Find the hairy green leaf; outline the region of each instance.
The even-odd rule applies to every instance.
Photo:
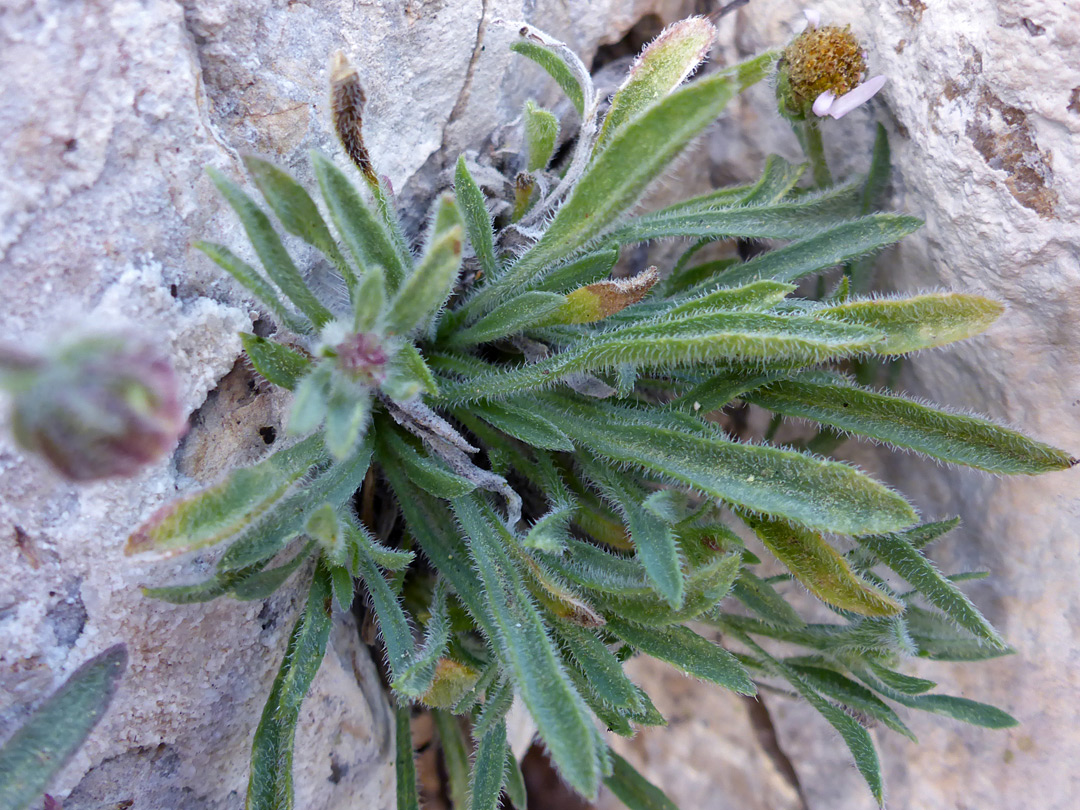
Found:
[[[399,704],[394,704],[396,749],[395,764],[396,790],[396,810],[420,810],[410,719],[409,707]]]
[[[242,189],[215,169],[209,167],[207,171],[217,188],[237,214],[253,246],[269,276],[281,290],[311,321],[319,329],[333,318],[331,314],[319,301],[307,286],[285,248],[267,216]]]
[[[39,798],[50,782],[76,752],[108,709],[127,665],[128,657],[125,645],[118,644],[89,659],[74,671],[60,688],[37,707],[0,749],[0,806],[6,810],[24,810]]]
[[[242,332],[240,338],[244,349],[256,371],[271,383],[291,390],[295,389],[300,379],[311,370],[311,361],[297,350],[273,340]]]
[[[372,449],[370,440],[365,440],[350,457],[333,465],[309,482],[306,487],[283,499],[266,512],[261,520],[247,526],[218,562],[218,571],[230,571],[242,568],[275,555],[292,539],[302,532],[310,515],[324,504],[329,503],[336,509],[358,490],[368,469]]]
[[[356,287],[357,278],[352,268],[342,254],[310,195],[288,173],[268,162],[248,154],[242,159],[256,185],[286,230],[319,250],[331,260],[341,275],[350,291]]]
[[[312,467],[325,461],[325,452],[320,438],[314,435],[285,450],[276,452],[253,466],[232,471],[218,484],[176,501],[160,509],[129,537],[125,546],[125,554],[139,554],[148,552],[167,557],[185,553],[221,542],[243,531],[281,500],[295,483],[304,477]]]
[[[429,248],[418,264],[416,269],[405,281],[393,302],[387,315],[387,322],[392,333],[406,334],[429,319],[445,302],[451,292],[461,264],[463,231],[457,207],[450,195],[444,195],[440,203],[440,213],[436,218],[436,225],[443,224],[444,228],[434,230]]]
[[[569,436],[536,411],[527,407],[522,401],[476,403],[471,408],[479,417],[492,426],[532,447],[569,452],[573,451],[574,446]]]
[[[449,336],[446,345],[454,347],[466,347],[518,334],[528,328],[546,320],[550,314],[560,309],[566,301],[565,295],[540,291],[528,291],[501,304],[474,324],[464,329],[458,330]]]
[[[331,628],[332,609],[331,576],[326,566],[320,563],[311,585],[306,605],[293,630],[279,671],[266,704],[252,744],[251,768],[246,803],[247,810],[290,810],[293,806],[293,786],[292,761],[295,733],[301,705],[324,656]]]
[[[492,276],[498,272],[498,262],[496,258],[491,216],[487,208],[483,193],[472,177],[466,165],[464,155],[458,158],[455,173],[455,195],[470,243],[484,273]]]
[[[484,583],[484,595],[498,630],[499,652],[510,671],[515,685],[530,711],[560,773],[578,792],[588,797],[596,796],[600,775],[594,745],[593,731],[584,704],[569,682],[540,615],[526,594],[523,582],[505,550],[509,541],[504,528],[494,522],[490,511],[476,495],[454,500],[454,511],[469,542],[469,549]]]
[[[755,389],[747,398],[753,403],[785,415],[810,419],[949,462],[1002,474],[1034,474],[1068,468],[1072,462],[1068,454],[985,419],[938,410],[901,397],[877,393],[840,381],[818,381],[809,376],[805,379],[783,380]]]
[[[524,118],[528,160],[526,166],[528,172],[537,172],[546,168],[556,148],[560,128],[558,119],[553,113],[537,106],[531,99],[525,102]]]
[[[542,67],[558,84],[573,104],[579,115],[584,115],[584,92],[572,69],[567,65],[563,58],[550,48],[529,40],[515,42],[510,46],[513,51],[527,57]]]
[[[886,593],[871,585],[853,572],[843,556],[830,545],[819,533],[796,527],[786,522],[742,514],[743,518],[765,545],[810,592],[826,603],[861,615],[872,616],[886,616],[902,612],[903,606]]]
[[[506,723],[501,720],[492,725],[480,739],[472,769],[469,790],[470,797],[469,806],[470,810],[498,810],[500,797],[506,774]]]
[[[686,627],[677,625],[662,628],[654,627],[644,627],[612,618],[605,627],[618,637],[640,651],[671,664],[686,673],[720,685],[741,694],[754,695],[757,690],[742,666],[732,654],[719,645],[707,640]]]
[[[897,530],[915,522],[915,512],[901,496],[847,465],[817,459],[794,452],[733,442],[718,435],[692,435],[673,423],[666,425],[651,422],[638,410],[605,408],[560,398],[564,410],[555,422],[583,445],[616,462],[634,466],[724,500],[761,513],[792,520],[814,529],[854,535]]]
[[[944,345],[980,334],[988,328],[1004,311],[1004,307],[998,302],[976,295],[953,293],[929,293],[908,298],[854,300],[838,305],[815,310],[814,315],[878,330],[886,336],[884,342],[873,349],[877,354],[896,355]]]
[[[411,268],[411,261],[401,255],[401,251],[378,218],[367,205],[356,188],[340,170],[327,158],[315,150],[310,153],[315,174],[332,219],[339,234],[351,252],[357,265],[364,269],[377,264],[384,269],[387,291],[391,293],[396,291]]]
[[[674,804],[662,791],[647,780],[624,759],[613,752],[613,774],[605,779],[605,783],[615,796],[630,810],[679,810]]]

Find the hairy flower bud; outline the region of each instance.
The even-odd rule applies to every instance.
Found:
[[[21,382],[14,386],[12,424],[15,438],[23,448],[41,454],[64,476],[75,481],[131,476],[169,452],[186,429],[186,417],[180,405],[175,374],[169,362],[144,343],[119,336],[94,336],[66,346],[50,357],[37,359],[32,371],[21,373]]]

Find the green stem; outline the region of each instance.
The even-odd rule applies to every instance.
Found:
[[[811,165],[814,183],[817,188],[823,189],[833,185],[832,177],[827,164],[820,127],[816,120],[807,119],[797,125],[797,132],[802,147]]]

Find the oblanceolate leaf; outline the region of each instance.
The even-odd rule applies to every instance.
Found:
[[[538,242],[510,268],[497,279],[485,286],[473,301],[473,309],[487,307],[525,288],[548,267],[569,256],[605,231],[635,202],[645,188],[696,135],[714,120],[738,89],[736,82],[725,76],[710,76],[671,94],[619,129],[608,145],[593,161]]]
[[[425,629],[424,643],[393,682],[393,688],[401,694],[414,699],[418,699],[428,692],[435,677],[438,660],[445,653],[450,636],[450,630],[447,603],[447,591],[445,581],[438,580],[431,602],[430,616]]]
[[[332,620],[332,591],[331,576],[327,567],[321,563],[317,568],[304,610],[293,629],[282,664],[271,690],[252,744],[251,768],[246,805],[247,810],[291,810],[293,803],[292,759],[295,733],[301,705],[324,657]]]
[[[299,381],[311,368],[311,361],[297,350],[278,342],[249,333],[240,333],[242,345],[256,371],[273,384],[292,390],[296,387]]]
[[[691,17],[669,26],[645,48],[632,65],[627,78],[614,95],[596,143],[596,152],[603,148],[620,126],[675,89],[692,73],[707,55],[716,37],[716,28],[705,17]]]
[[[662,791],[647,780],[622,757],[613,752],[613,774],[605,779],[605,783],[615,796],[630,810],[679,810]]]
[[[625,674],[619,661],[597,637],[595,633],[573,624],[563,622],[556,631],[558,638],[573,660],[577,664],[597,695],[614,708],[633,710],[641,708],[637,689]]]
[[[427,251],[417,265],[416,269],[405,281],[390,307],[387,320],[390,331],[397,334],[406,334],[429,319],[444,303],[452,291],[461,263],[463,232],[460,215],[451,195],[444,195],[439,205],[439,212],[436,216],[436,228]]]
[[[443,388],[445,397],[456,404],[483,399],[494,399],[527,390],[547,387],[566,375],[617,368],[623,364],[631,364],[642,370],[728,362],[763,362],[798,367],[869,351],[881,338],[879,333],[859,328],[824,328],[825,322],[811,318],[782,316],[751,312],[709,312],[690,314],[672,319],[615,329],[576,342],[571,348],[545,360],[510,368],[504,367]]]
[[[787,680],[803,698],[807,700],[840,734],[853,756],[856,766],[866,781],[876,801],[883,806],[884,802],[884,787],[880,770],[880,763],[869,732],[849,715],[825,699],[794,669],[771,655],[757,644],[749,636],[737,631],[737,636],[755,652],[775,674]]]
[[[458,497],[476,489],[476,484],[453,472],[446,463],[417,449],[413,442],[403,436],[389,424],[387,420],[381,420],[376,431],[380,459],[388,455],[397,461],[407,473],[411,482],[437,497],[446,499]]]
[[[636,485],[605,465],[581,460],[586,473],[610,502],[621,512],[639,560],[657,591],[672,609],[682,607],[685,592],[680,551],[676,534],[670,525],[642,506],[644,495]]]
[[[579,115],[584,115],[584,94],[581,86],[574,73],[561,57],[552,50],[532,41],[517,41],[510,46],[512,50],[532,60],[542,67],[556,81],[573,104]]]
[[[815,316],[856,324],[878,330],[885,335],[885,340],[872,350],[878,354],[899,355],[927,348],[937,347],[978,335],[987,329],[1005,310],[1002,304],[981,296],[956,293],[929,293],[908,298],[851,300],[842,304],[814,310]]]
[[[125,645],[119,643],[93,657],[77,668],[58,690],[37,707],[0,749],[0,806],[6,810],[23,810],[39,799],[51,780],[77,751],[107,710],[126,668],[128,657]]]
[[[405,259],[380,220],[364,201],[359,192],[342,172],[329,159],[315,151],[311,151],[311,158],[315,174],[332,219],[339,234],[351,252],[357,265],[364,269],[377,264],[384,269],[387,292],[395,292],[411,268],[411,262]]]
[[[470,779],[470,792],[469,810],[498,810],[500,797],[505,779],[506,767],[506,723],[501,720],[491,726],[479,741]]]
[[[574,446],[569,436],[533,409],[527,408],[523,403],[510,401],[473,404],[472,410],[482,419],[494,427],[532,447],[558,451],[571,452]]]
[[[286,582],[289,578],[306,560],[315,546],[315,542],[309,542],[287,562],[279,566],[259,571],[239,580],[229,591],[229,595],[240,601],[251,601],[265,599],[271,595]]]
[[[232,471],[218,484],[172,503],[160,509],[128,538],[124,554],[152,553],[165,557],[175,556],[224,541],[240,532],[262,516],[289,491],[290,487],[306,475],[313,466],[326,460],[325,451],[319,436],[312,436],[285,450],[274,453],[253,466]]]
[[[307,286],[281,241],[280,237],[267,216],[242,189],[215,169],[209,167],[207,171],[217,188],[237,214],[268,275],[297,308],[307,316],[316,327],[320,328],[332,319],[332,314],[319,301]]]
[[[342,254],[310,195],[287,173],[271,163],[248,154],[243,160],[255,183],[287,232],[301,238],[327,256],[338,270],[350,291],[356,287],[357,278],[352,268]]]
[[[457,163],[455,173],[455,195],[470,243],[484,273],[491,277],[498,271],[498,263],[496,258],[491,216],[487,208],[483,193],[468,170],[464,156],[460,156]]]
[[[641,468],[652,474],[760,513],[794,521],[819,530],[854,535],[894,531],[915,522],[915,511],[901,496],[847,465],[821,460],[790,451],[732,442],[717,434],[693,435],[675,423],[664,425],[643,416],[644,412],[623,408],[615,409],[561,398],[556,423],[576,441],[615,462]]]
[[[420,810],[410,719],[410,712],[407,706],[395,703],[395,732],[396,748],[395,765],[396,787],[396,810]]]
[[[832,669],[808,664],[787,663],[816,690],[825,696],[881,722],[889,728],[917,742],[915,735],[889,706],[864,687]]]
[[[278,293],[262,276],[259,272],[234,254],[223,245],[201,241],[196,241],[193,246],[202,252],[228,273],[266,306],[280,321],[282,325],[299,334],[310,333],[312,329],[310,322],[302,316],[297,316],[284,305]]]
[[[757,690],[742,666],[732,654],[719,645],[707,640],[686,627],[678,625],[660,628],[656,627],[644,627],[612,618],[605,627],[631,646],[653,657],[667,662],[686,673],[718,684],[741,694],[754,695]]]
[[[536,291],[528,291],[503,303],[471,326],[454,332],[448,338],[446,345],[454,347],[465,347],[487,342],[518,334],[530,327],[543,322],[553,313],[560,309],[566,301],[566,296],[550,292]]]
[[[619,253],[615,248],[586,254],[547,273],[534,285],[540,291],[563,292],[607,278],[618,259]]]
[[[844,557],[817,532],[795,527],[790,523],[742,514],[743,518],[765,545],[811,593],[828,604],[865,616],[887,616],[901,613],[904,607],[889,595],[868,583],[853,572]]]
[[[537,106],[531,99],[525,102],[524,121],[528,158],[526,166],[528,172],[536,172],[545,169],[555,151],[560,128],[558,119],[553,113]]]
[[[366,439],[349,458],[334,464],[313,479],[302,489],[284,498],[265,511],[261,520],[246,526],[222,557],[217,566],[219,571],[230,571],[242,568],[274,556],[292,539],[302,532],[311,514],[326,503],[337,509],[360,488],[368,468],[372,450],[371,439]]]
[[[499,652],[512,675],[513,682],[537,724],[538,729],[559,772],[578,792],[587,797],[595,797],[600,779],[600,765],[596,757],[594,733],[584,703],[568,680],[541,616],[527,595],[521,576],[512,563],[506,549],[512,541],[479,496],[473,495],[454,500],[454,511],[469,542],[469,550],[484,582],[484,594],[488,609],[498,629]]]
[[[1068,454],[985,419],[942,411],[904,398],[875,392],[838,380],[820,380],[808,376],[770,383],[751,392],[747,397],[750,402],[784,415],[806,418],[918,452],[945,461],[1001,474],[1034,474],[1068,468],[1072,462]]]
[[[935,566],[899,534],[868,536],[857,538],[860,545],[918,590],[925,598],[953,621],[994,647],[1005,648],[1005,642],[967,597],[951,582],[940,573]]]

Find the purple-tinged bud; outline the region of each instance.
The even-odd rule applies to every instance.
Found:
[[[13,402],[12,425],[16,441],[26,450],[42,454],[63,476],[76,481],[132,476],[173,449],[187,427],[186,415],[180,405],[176,376],[170,363],[144,341],[122,336],[95,336],[67,345],[49,357],[37,358],[32,370],[22,369],[18,375],[9,379]]]
[[[386,365],[390,358],[379,336],[369,332],[349,334],[343,341],[334,347],[339,367],[354,378],[372,384],[381,384],[386,378]]]

